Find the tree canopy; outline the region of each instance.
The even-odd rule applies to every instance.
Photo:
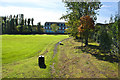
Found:
[[[80,22],[81,24],[78,28],[79,33],[80,32],[83,32],[88,29],[94,29],[94,21],[91,17],[90,19],[90,16],[86,15],[88,16],[84,16],[80,18]]]
[[[98,11],[102,5],[101,2],[65,2],[65,6],[67,9],[67,14],[62,16],[60,19],[66,19],[64,20],[68,22],[66,24],[68,27],[69,25],[71,29],[70,30],[71,36],[75,37],[78,36],[80,28],[80,25],[82,29],[82,26],[88,25],[89,24],[91,26],[85,26],[88,27],[92,26],[93,25],[93,21],[94,23],[97,19],[96,15],[98,14]],[[85,37],[86,39],[86,44],[88,44],[87,40],[88,40],[87,36]],[[87,21],[83,23],[85,23],[86,24],[81,23],[84,21],[81,20]],[[86,17],[87,20],[85,20]],[[88,23],[91,22],[91,24]],[[88,18],[90,19],[87,19]]]
[[[59,28],[60,27],[56,25],[58,24],[53,24],[51,25],[52,31],[57,32],[57,31]]]
[[[29,33],[42,33],[43,32],[43,28],[41,24],[37,25],[33,25],[34,20],[34,18],[30,19],[32,18],[24,19],[24,14],[17,14],[19,15],[14,16],[16,15],[12,16],[13,15],[2,17],[1,16],[2,20],[2,33],[5,34],[15,34],[20,33],[24,34]],[[35,32],[31,30],[35,28],[36,28],[36,31]],[[30,25],[31,23],[32,25]]]

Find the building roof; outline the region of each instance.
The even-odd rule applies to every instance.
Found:
[[[46,23],[50,23],[57,24],[58,23],[65,24],[65,22],[44,22]]]
[[[114,24],[115,23],[110,23],[108,24],[107,22],[106,24],[100,23],[95,24],[98,25],[106,25],[106,26],[110,24]]]
[[[48,24],[55,24],[59,25],[60,24],[64,24],[65,26],[65,22],[45,22],[44,26],[46,26]]]

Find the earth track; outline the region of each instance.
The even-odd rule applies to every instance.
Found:
[[[57,48],[61,41],[62,42],[66,40],[73,38],[71,37],[69,38],[67,38],[62,40],[55,44],[54,50],[53,51],[54,53],[52,58],[54,58],[54,57],[57,52]]]

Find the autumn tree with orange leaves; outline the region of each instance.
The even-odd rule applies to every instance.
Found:
[[[83,36],[84,36],[85,40],[85,44],[87,47],[88,43],[88,38],[90,30],[93,30],[95,28],[94,25],[94,20],[89,16],[87,15],[80,18],[80,24],[81,24],[78,28],[78,33],[79,31],[78,35]]]

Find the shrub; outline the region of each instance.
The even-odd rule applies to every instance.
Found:
[[[100,47],[102,52],[110,52],[111,47],[112,43],[112,38],[111,37],[107,32],[106,28],[104,26],[104,29],[101,29],[100,36],[99,35],[100,43]]]

